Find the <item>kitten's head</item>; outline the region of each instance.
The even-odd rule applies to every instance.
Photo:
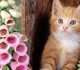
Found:
[[[51,28],[51,32],[59,32],[70,33],[74,32],[75,33],[80,33],[80,6],[76,7],[78,8],[68,7],[63,7],[59,1],[60,0],[54,0],[52,7],[51,19],[50,22]]]

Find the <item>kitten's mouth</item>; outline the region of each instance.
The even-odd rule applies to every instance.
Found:
[[[67,30],[63,30],[63,32],[70,32]]]
[[[67,30],[62,30],[65,32],[67,32]]]
[[[67,33],[70,32],[66,30],[62,31]]]
[[[56,32],[67,34],[71,34],[73,32],[70,30],[60,30]]]
[[[70,33],[70,31],[66,30],[61,31],[64,33]]]

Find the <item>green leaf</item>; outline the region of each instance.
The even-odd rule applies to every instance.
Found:
[[[11,34],[15,32],[19,32],[17,29],[12,26],[10,26],[9,29],[9,33]]]
[[[11,9],[11,6],[9,5],[6,9],[8,13],[9,9]]]
[[[5,19],[2,19],[1,23],[2,21],[2,24],[5,24]]]
[[[12,26],[10,26],[9,29],[9,33],[13,33],[13,31],[14,27]]]
[[[80,68],[80,64],[76,64],[78,65],[76,66]]]
[[[79,70],[80,70],[80,68],[76,69]]]
[[[2,10],[0,6],[0,8],[0,13]]]
[[[12,56],[14,52],[14,49],[11,47],[10,46],[9,52]]]
[[[7,65],[5,66],[4,66],[2,70],[10,70],[9,66]]]
[[[19,33],[20,31],[21,33],[22,28],[21,23],[21,18],[19,18],[16,22],[16,27]]]
[[[6,70],[10,70],[10,69],[7,65]]]

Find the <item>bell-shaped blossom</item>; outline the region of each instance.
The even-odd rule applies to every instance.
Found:
[[[0,7],[3,8],[8,6],[9,5],[7,1],[6,0],[2,0],[0,3]]]
[[[17,44],[18,46],[19,42],[19,37],[15,34],[9,34],[6,38],[7,45],[8,44],[12,46],[12,47],[16,47]]]
[[[0,37],[6,37],[9,33],[8,27],[4,25],[3,25],[1,26],[0,27]]]
[[[1,65],[5,65],[9,63],[10,63],[10,62],[12,58],[12,56],[7,52],[3,52],[5,53],[0,53],[0,63]]]
[[[27,65],[20,64],[16,62],[12,62],[11,65],[10,65],[12,70],[28,70],[28,69]]]
[[[2,10],[0,14],[3,19],[11,18],[10,17],[11,15],[6,11]]]
[[[27,36],[17,32],[14,33],[17,34],[20,38],[20,40],[26,42],[24,41],[28,41],[28,40]]]
[[[25,64],[28,65],[29,63],[29,56],[26,54],[25,54],[22,56],[19,55],[15,52],[13,55],[13,59],[15,59],[15,61],[21,64]]]
[[[15,4],[15,0],[7,0],[9,4],[10,5],[14,5]]]
[[[23,43],[19,43],[14,49],[16,53],[19,53],[17,54],[22,55],[26,54],[27,50],[27,46]]]
[[[11,45],[8,45],[5,41],[5,39],[1,39],[0,42],[0,53],[5,52],[7,52],[9,50],[10,46]]]
[[[21,17],[21,12],[18,11],[13,9],[9,9],[10,14],[14,17],[17,18]]]
[[[15,25],[15,21],[11,18],[9,18],[5,20],[5,24],[8,26],[10,26]]]

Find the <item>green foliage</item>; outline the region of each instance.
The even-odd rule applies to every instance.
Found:
[[[14,49],[11,47],[10,46],[9,52],[12,56],[14,52]]]
[[[10,70],[9,66],[7,65],[5,66],[4,66],[3,70]]]

